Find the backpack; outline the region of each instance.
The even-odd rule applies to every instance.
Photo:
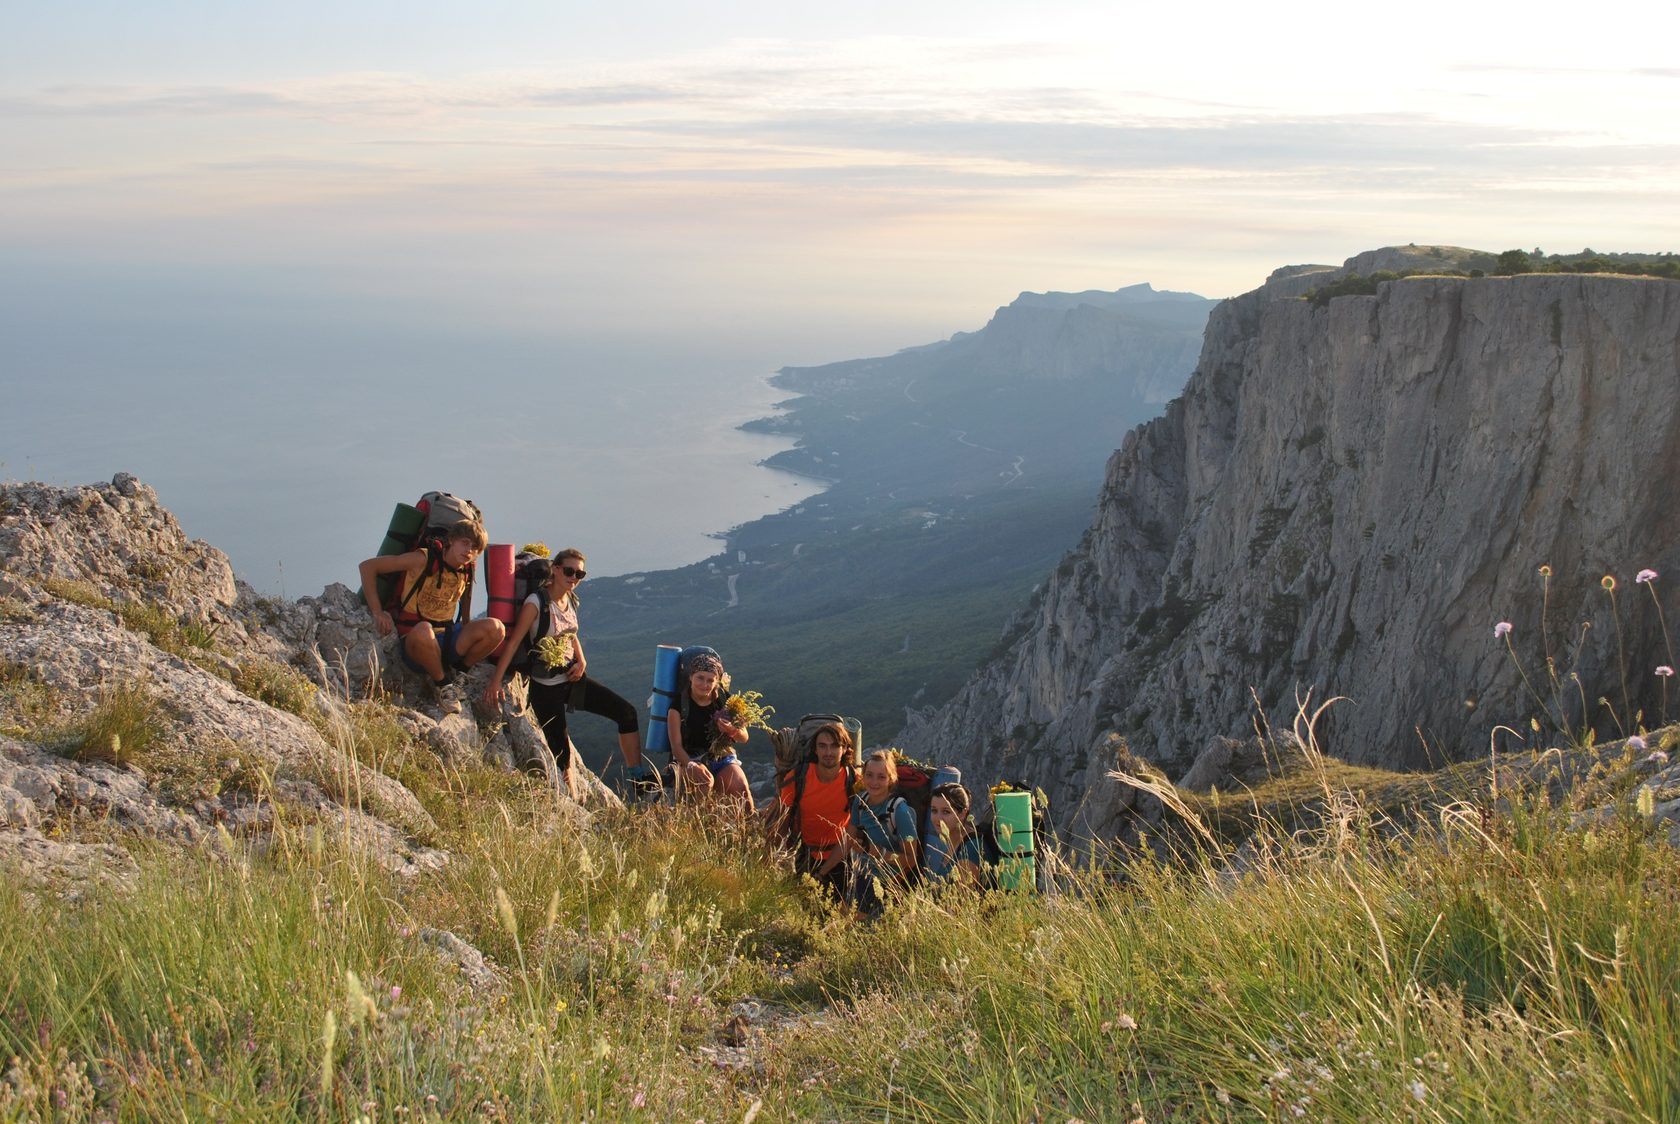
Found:
[[[1031,821],[1034,840],[1034,876],[1034,888],[1042,892],[1046,887],[1046,863],[1037,860],[1037,853],[1054,845],[1056,841],[1055,829],[1050,814],[1050,802],[1045,792],[1022,779],[1000,781],[990,792],[1026,792],[1032,795]],[[979,836],[985,885],[987,889],[998,888],[998,872],[1001,863],[1016,856],[1004,852],[995,814],[979,826]]]
[[[414,599],[426,577],[441,573],[450,529],[462,521],[482,525],[482,514],[474,503],[445,492],[425,492],[414,506],[399,504],[392,517],[379,555],[397,555],[420,549],[426,550],[427,560],[419,581],[412,582],[406,595],[398,597],[401,584],[397,573],[379,574],[376,587],[379,604],[396,618],[417,617],[403,612],[409,601]],[[470,615],[473,575],[470,568],[466,572],[466,586],[459,602],[456,620],[465,621]]]
[[[534,631],[523,634],[514,639],[515,646],[508,670],[510,674],[520,674],[531,679],[537,660],[533,638],[540,639],[548,634],[552,621],[552,602],[547,591],[547,581],[553,564],[549,558],[527,551],[522,551],[515,556],[512,604],[520,607],[531,594],[538,596],[539,610]]]
[[[861,723],[855,719],[848,719],[836,714],[807,714],[802,717],[796,727],[782,729],[771,735],[775,756],[775,791],[778,797],[791,775],[794,790],[793,799],[784,822],[784,841],[795,844],[799,842],[800,809],[811,766],[817,762],[813,740],[818,730],[830,725],[838,725],[848,730],[853,740],[852,753],[841,762],[848,795],[856,791],[858,777],[857,756],[861,742]]]

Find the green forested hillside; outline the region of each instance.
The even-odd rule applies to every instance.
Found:
[[[706,643],[720,649],[738,685],[761,691],[785,718],[818,709],[861,716],[871,741],[892,739],[908,706],[936,703],[951,695],[998,642],[1005,622],[1088,526],[1106,461],[1128,430],[1156,413],[1193,369],[1210,300],[1138,287],[1109,294],[1028,294],[1001,311],[984,330],[887,357],[783,370],[776,383],[798,393],[781,414],[749,425],[797,441],[769,463],[829,480],[829,490],[801,505],[728,531],[723,551],[705,563],[670,571],[591,580],[585,591],[585,630],[592,673],[638,702],[646,697],[656,643]]]

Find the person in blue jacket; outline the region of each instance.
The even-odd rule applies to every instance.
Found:
[[[960,783],[940,785],[931,795],[926,833],[923,840],[923,871],[927,881],[936,887],[947,884],[979,885],[981,854],[977,829],[970,815],[971,799],[967,789]]]
[[[892,751],[876,750],[867,757],[862,772],[863,792],[853,798],[850,827],[852,852],[856,860],[853,887],[853,903],[862,914],[871,917],[879,915],[885,904],[882,893],[890,887],[905,885],[917,866],[919,844],[915,811],[905,799],[896,793],[897,763]]]

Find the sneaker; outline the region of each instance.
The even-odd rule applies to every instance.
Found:
[[[441,682],[428,679],[425,685],[426,696],[439,710],[444,715],[461,713],[463,700],[460,689],[453,681],[452,677]]]

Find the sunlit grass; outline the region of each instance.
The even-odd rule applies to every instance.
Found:
[[[741,1119],[757,1104],[760,1119],[1519,1119],[1674,1119],[1680,1102],[1680,865],[1634,806],[1588,831],[1543,800],[1459,801],[1401,824],[1337,786],[1346,779],[1374,791],[1380,776],[1307,771],[1329,815],[1286,825],[1253,798],[1243,873],[1210,849],[1128,865],[1121,880],[1078,877],[1057,896],[910,896],[869,926],[831,909],[769,861],[758,837],[736,819],[665,807],[599,813],[584,827],[538,782],[482,767],[450,767],[412,740],[393,710],[367,703],[346,710],[348,766],[403,777],[433,816],[452,860],[440,872],[402,879],[349,851],[331,815],[303,821],[281,808],[273,835],[191,849],[138,842],[139,883],[79,905],[0,883],[0,1054],[20,1059],[0,1085],[0,1117],[348,1119],[355,1117]],[[445,929],[486,953],[500,982],[473,985],[436,951],[425,934]],[[1258,795],[1286,806],[1308,790],[1283,783]],[[733,1017],[750,1000],[762,1016],[748,1025]]]

